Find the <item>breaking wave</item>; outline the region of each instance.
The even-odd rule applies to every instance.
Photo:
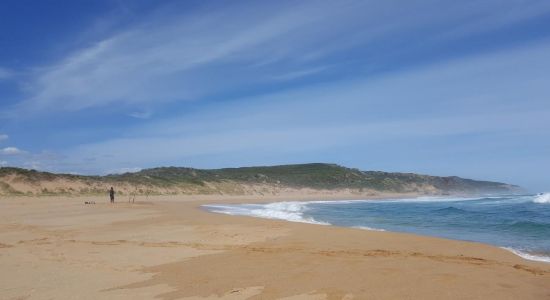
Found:
[[[550,203],[550,193],[544,193],[536,196],[535,197],[533,201],[533,202],[538,203]]]
[[[310,217],[305,216],[304,213],[307,209],[307,202],[274,202],[276,203],[262,204],[225,205],[204,205],[204,207],[213,212],[222,213],[232,215],[237,215],[250,216],[271,219],[276,219],[297,222],[324,225],[331,225],[330,223],[318,221]]]
[[[528,260],[535,261],[550,263],[550,257],[548,256],[533,254],[518,250],[513,248],[507,247],[501,247],[501,248],[509,251],[515,254],[516,255]]]

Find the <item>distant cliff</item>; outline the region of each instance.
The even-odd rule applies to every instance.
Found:
[[[507,194],[523,192],[520,187],[503,183],[466,179],[458,177],[443,177],[405,173],[394,173],[375,171],[362,171],[331,164],[316,163],[310,164],[214,169],[210,170],[176,167],[166,167],[147,169],[138,172],[103,176],[88,176],[64,174],[57,174],[17,168],[0,168],[0,195],[58,195],[62,194],[79,195],[103,194],[109,186],[115,186],[120,194],[217,194],[234,195],[277,194],[290,191],[346,191],[357,194],[372,195],[383,193],[404,193],[424,195],[471,194]]]

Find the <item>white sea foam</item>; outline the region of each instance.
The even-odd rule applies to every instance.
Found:
[[[203,205],[212,212],[215,212],[233,215],[238,215],[251,216],[263,218],[284,220],[288,221],[306,223],[324,225],[330,225],[330,223],[318,221],[310,217],[306,217],[304,213],[307,209],[307,202],[274,202],[276,203],[262,204],[253,204],[231,205]]]
[[[503,247],[501,248],[509,251],[525,259],[534,261],[538,261],[543,262],[550,263],[550,257],[541,255],[532,254],[515,249],[506,247]]]
[[[361,230],[377,231],[385,231],[384,229],[374,228],[366,226],[354,226],[351,228],[363,229]]]
[[[546,203],[550,204],[550,193],[545,193],[538,195],[534,198],[533,202],[538,203]]]

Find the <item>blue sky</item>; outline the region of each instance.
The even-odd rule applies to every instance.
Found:
[[[367,170],[403,171],[437,175],[454,175],[519,184],[533,191],[550,191],[550,1],[542,1],[234,1],[19,1],[5,0],[0,11],[0,164],[60,172],[102,174],[168,165],[210,168],[314,162],[330,162]]]

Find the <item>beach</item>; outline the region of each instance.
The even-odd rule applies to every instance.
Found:
[[[132,204],[122,197],[112,206],[107,197],[1,197],[0,202],[0,299],[349,299],[550,299],[550,264],[526,260],[508,251],[490,245],[390,232],[384,232],[219,214],[206,211],[201,205],[216,203],[262,203],[289,200],[319,199],[319,195],[239,196],[208,195],[204,196],[138,196]],[[346,199],[348,195],[333,194],[323,197],[327,199]]]

